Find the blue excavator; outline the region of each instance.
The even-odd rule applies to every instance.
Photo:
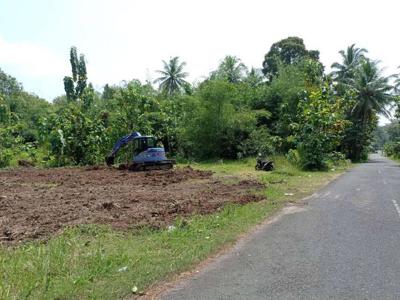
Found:
[[[171,169],[176,162],[172,160],[166,158],[164,147],[160,147],[157,143],[157,139],[152,136],[143,136],[138,132],[133,132],[125,136],[118,140],[115,144],[111,152],[106,158],[106,163],[109,167],[114,164],[115,157],[120,149],[129,143],[133,143],[133,159],[131,163],[127,166],[128,169],[134,171],[157,170],[164,170]]]

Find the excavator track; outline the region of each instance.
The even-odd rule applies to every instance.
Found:
[[[167,162],[157,163],[145,164],[131,163],[133,164],[129,165],[128,170],[133,171],[141,171],[160,170],[168,170],[173,168],[174,161],[169,161]]]

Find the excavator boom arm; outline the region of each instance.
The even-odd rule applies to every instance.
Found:
[[[116,142],[110,154],[107,156],[106,161],[107,165],[112,165],[114,161],[114,159],[116,155],[120,149],[131,141],[135,138],[142,135],[138,132],[132,132],[132,133],[123,137]]]

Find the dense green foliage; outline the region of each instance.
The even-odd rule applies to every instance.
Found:
[[[0,69],[0,167],[5,167],[11,164],[16,164],[19,159],[21,161],[28,160],[34,163],[41,161],[42,152],[39,148],[40,141],[39,136],[40,119],[53,110],[52,106],[45,100],[24,91],[21,84],[17,80]]]
[[[311,92],[304,97],[299,104],[299,119],[297,141],[301,167],[307,169],[322,169],[328,167],[328,161],[339,157],[344,158],[335,151],[340,145],[344,134],[344,130],[349,123],[344,119],[343,100],[336,97],[330,90],[327,84],[323,87]]]
[[[375,142],[373,145],[375,150],[383,150],[386,156],[392,157],[398,159],[400,158],[400,125],[398,120],[392,120],[392,122],[384,126],[380,127],[374,132]]]
[[[221,60],[219,66],[207,78],[195,85],[189,84],[186,80],[185,64],[177,56],[163,62],[163,69],[158,72],[162,75],[153,83],[159,83],[158,87],[135,80],[116,85],[105,85],[102,93],[95,90],[89,81],[84,54],[78,55],[77,49],[73,46],[70,53],[71,75],[64,78],[65,95],[59,96],[50,103],[26,92],[15,79],[0,70],[0,167],[13,166],[26,163],[45,166],[101,164],[117,139],[133,131],[156,136],[164,145],[170,156],[188,159],[233,159],[260,154],[269,155],[276,153],[288,154],[288,158],[300,167],[307,169],[324,169],[337,159],[348,158],[358,162],[366,158],[372,142],[375,149],[380,148],[387,141],[398,143],[396,139],[378,140],[374,135],[379,114],[388,115],[389,106],[395,101],[399,81],[383,76],[378,63],[366,57],[367,51],[352,45],[345,50],[340,51],[342,62],[332,64],[332,74],[325,74],[317,50],[307,50],[302,39],[297,37],[289,37],[273,44],[264,59],[263,69],[247,68],[237,56],[227,56]],[[118,157],[119,161],[129,161],[132,155],[128,146]]]

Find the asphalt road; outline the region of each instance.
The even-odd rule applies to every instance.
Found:
[[[400,166],[378,155],[372,155],[370,162],[356,167],[346,173],[311,197],[303,209],[287,209],[285,214],[273,223],[263,226],[228,253],[217,259],[195,275],[184,281],[162,295],[160,299],[400,299]]]

